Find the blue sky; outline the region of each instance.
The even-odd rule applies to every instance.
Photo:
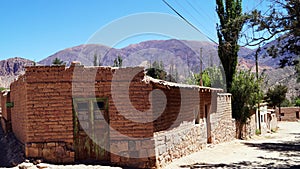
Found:
[[[169,14],[178,16],[160,0],[112,0],[108,1],[100,0],[11,0],[2,0],[0,3],[0,60],[16,56],[38,61],[51,55],[60,50],[86,43],[93,34],[113,21],[126,16],[138,13],[151,12],[156,12]],[[167,0],[171,5],[207,36],[217,41],[215,27],[218,19],[215,12],[215,0]],[[267,8],[266,3],[261,0],[244,0],[243,4],[244,12],[249,11],[254,8]],[[122,43],[119,47],[125,46],[128,44],[150,39],[163,39],[167,37],[148,36],[143,37],[133,38]]]

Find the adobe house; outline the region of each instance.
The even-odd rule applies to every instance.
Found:
[[[140,67],[131,68],[85,67],[77,63],[72,63],[71,67],[59,66],[37,66],[27,67],[24,75],[20,76],[11,86],[10,99],[6,102],[10,103],[12,131],[15,135],[24,145],[26,158],[41,158],[48,162],[55,163],[72,163],[76,161],[100,161],[115,164],[143,168],[161,168],[173,160],[200,150],[207,144],[214,144],[235,139],[235,122],[231,116],[231,94],[223,93],[221,89],[171,83],[155,79],[145,76],[144,69]]]
[[[300,119],[300,107],[281,107],[281,113],[279,113],[279,109],[277,107],[276,109],[276,113],[279,119],[279,121],[299,121]]]
[[[277,129],[277,120],[278,122],[275,112],[276,111],[272,109],[268,109],[267,103],[260,103],[259,108],[260,109],[256,108],[257,109],[250,111],[251,115],[249,119],[247,120],[246,124],[243,129],[243,133],[242,133],[244,138],[250,137],[250,138],[254,136],[258,130],[261,134],[266,134],[267,132],[276,131]],[[260,130],[259,131],[259,126],[260,126]]]

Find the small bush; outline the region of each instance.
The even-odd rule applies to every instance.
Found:
[[[255,135],[260,135],[261,133],[262,132],[258,129],[256,129],[255,133],[257,134]]]

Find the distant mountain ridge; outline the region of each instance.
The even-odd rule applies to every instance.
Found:
[[[101,57],[101,63],[108,66],[113,64],[113,60],[118,56],[121,56],[126,64],[126,60],[134,61],[134,59],[139,59],[140,63],[134,62],[136,63],[127,63],[126,67],[127,66],[135,66],[146,60],[150,62],[150,61],[161,60],[165,63],[169,62],[166,59],[172,55],[172,59],[179,59],[182,61],[188,62],[187,64],[192,67],[192,69],[197,71],[197,69],[194,65],[198,62],[197,64],[197,68],[201,60],[199,58],[200,54],[200,49],[202,48],[203,61],[205,66],[207,66],[213,62],[213,64],[219,64],[219,60],[217,52],[217,45],[211,42],[193,41],[171,39],[169,40],[152,40],[130,45],[121,49],[117,49],[108,47],[103,45],[95,44],[91,44],[81,45],[66,49],[58,52],[42,60],[37,63],[44,65],[51,65],[51,62],[56,58],[63,60],[68,65],[73,61],[81,61],[82,64],[88,66],[92,66],[94,62],[94,57],[95,53],[98,57]],[[253,50],[245,48],[241,48],[239,54],[242,58],[246,56],[251,54]]]
[[[3,87],[8,88],[11,82],[13,82],[19,75],[24,74],[25,70],[25,66],[30,66],[34,65],[34,62],[30,60],[19,57],[13,57],[15,58],[10,58],[6,60],[1,60],[0,63],[0,87]]]
[[[63,60],[68,65],[73,61],[80,61],[82,65],[90,66],[94,65],[94,56],[97,55],[97,63],[99,66],[99,62],[104,66],[109,66],[113,65],[113,61],[116,57],[121,56],[123,60],[123,66],[139,66],[148,67],[155,61],[163,61],[165,70],[169,71],[171,65],[175,66],[178,70],[179,73],[186,77],[189,70],[190,72],[199,73],[200,63],[200,56],[202,52],[203,70],[207,67],[220,64],[220,60],[218,57],[218,49],[216,44],[210,42],[192,41],[171,39],[169,40],[152,40],[130,45],[120,49],[110,48],[110,47],[98,44],[88,44],[76,46],[59,51],[37,63],[41,65],[51,65],[53,60],[56,58]],[[271,82],[270,86],[280,82],[290,87],[289,93],[295,93],[295,88],[298,88],[298,84],[295,81],[294,72],[292,68],[282,69],[275,69],[279,59],[268,56],[267,51],[268,46],[277,43],[274,41],[261,48],[263,49],[259,52],[259,71],[263,72],[267,75]],[[8,87],[9,83],[20,74],[22,74],[25,65],[30,65],[31,61],[24,59],[24,63],[19,61],[17,57],[16,59],[9,59],[5,61],[1,61],[0,68],[1,86]],[[241,47],[239,53],[239,69],[251,69],[255,72],[255,62],[254,57],[256,50]]]

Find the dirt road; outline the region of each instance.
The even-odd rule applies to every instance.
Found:
[[[192,154],[175,161],[166,167],[167,169],[186,168],[258,168],[300,168],[300,122],[279,122],[279,130],[275,133],[262,136],[257,136],[253,139],[247,141],[237,140],[230,142],[217,145],[211,146],[197,153]],[[17,169],[21,166],[25,168],[32,169],[42,168],[57,169],[91,169],[89,168],[98,169],[121,169],[121,167],[115,167],[96,165],[90,166],[81,164],[79,165],[60,165],[40,164],[40,166],[36,166],[31,163],[23,163],[14,168]]]
[[[171,169],[180,168],[300,168],[300,122],[279,122],[279,129],[276,133],[268,134],[265,136],[255,137],[254,139],[246,141],[241,140],[237,140],[229,143],[225,143],[217,145],[211,148],[208,148],[202,151],[188,156],[175,161],[171,164],[166,167]]]

